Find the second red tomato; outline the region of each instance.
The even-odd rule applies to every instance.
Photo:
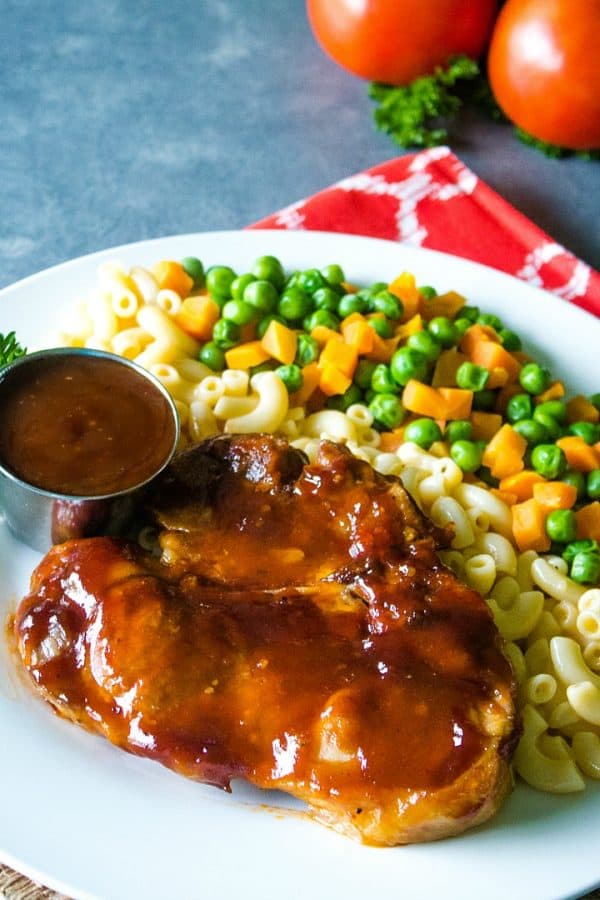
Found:
[[[437,65],[445,65],[452,55],[465,54],[477,59],[485,49],[497,10],[497,0],[307,0],[308,18],[315,36],[322,47],[338,64],[361,78],[397,85],[407,84],[419,76],[431,73]]]

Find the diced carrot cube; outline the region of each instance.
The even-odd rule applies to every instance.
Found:
[[[600,420],[600,412],[584,395],[577,395],[569,400],[566,405],[567,413],[567,421],[571,423],[579,421],[585,421],[597,424]]]
[[[445,419],[445,403],[439,392],[439,390],[414,379],[410,379],[404,388],[402,395],[402,403],[405,409],[418,415],[423,416],[428,416],[435,419]]]
[[[406,322],[419,312],[422,305],[423,299],[417,287],[415,276],[411,273],[403,272],[392,281],[388,286],[388,290],[402,301],[404,309],[403,315],[401,321]]]
[[[502,369],[506,371],[507,375],[507,381],[517,381],[520,372],[521,366],[514,356],[498,343],[486,339],[474,344],[471,349],[469,355],[472,362],[486,369],[491,373],[498,369]],[[499,384],[495,386],[503,386]]]
[[[343,341],[335,339],[330,339],[326,344],[321,352],[319,359],[319,363],[323,369],[328,362],[333,365],[349,378],[352,378],[358,359],[358,354],[356,349]],[[372,331],[367,324],[366,328]]]
[[[503,421],[501,414],[487,412],[478,410],[473,410],[470,415],[470,419],[473,429],[472,440],[482,440],[489,441],[499,430],[502,427]]]
[[[472,350],[479,342],[488,341],[499,343],[499,338],[494,329],[489,326],[477,324],[472,324],[465,332],[461,339],[459,346],[460,350],[469,357],[471,357]]]
[[[226,351],[225,356],[226,363],[228,368],[235,369],[247,370],[264,362],[270,358],[270,354],[264,348],[261,341],[256,341],[238,345]]]
[[[518,472],[524,468],[523,458],[527,447],[527,441],[508,424],[504,424],[492,438],[484,451],[482,459],[483,465],[488,466],[493,477],[500,479]]]
[[[444,404],[445,413],[444,417],[446,420],[467,419],[471,415],[473,396],[473,391],[457,388],[440,387],[438,390]]]
[[[291,364],[295,359],[297,348],[297,333],[274,318],[269,324],[262,338],[261,342],[264,349],[270,356],[285,365]]]
[[[530,469],[525,469],[517,473],[505,477],[500,480],[499,487],[501,491],[503,491],[516,495],[517,501],[521,502],[530,499],[534,496],[534,487],[538,484],[542,484],[546,482],[542,475]]]
[[[535,498],[511,506],[513,536],[518,547],[521,552],[532,550],[539,552],[547,551],[551,547],[551,542],[546,532],[545,525],[545,512]]]
[[[175,291],[180,297],[184,298],[188,296],[193,286],[194,282],[179,262],[168,260],[163,260],[154,265],[151,270],[157,282],[160,289],[166,289]]]
[[[186,297],[183,301],[180,309],[174,319],[181,329],[196,339],[207,341],[211,339],[213,327],[220,316],[220,309],[216,302],[207,295],[196,295]]]
[[[600,501],[595,501],[577,510],[575,514],[577,525],[577,537],[582,539],[587,538],[595,540],[600,543]]]
[[[577,500],[577,489],[573,485],[560,481],[543,481],[533,485],[533,496],[546,513],[560,509],[571,509]]]
[[[559,438],[556,442],[557,446],[564,452],[568,465],[576,471],[587,472],[600,468],[600,456],[597,452],[594,446],[590,446],[579,435],[569,435]]]
[[[358,354],[363,355],[372,351],[374,343],[374,338],[375,332],[364,318],[361,317],[350,322],[344,320],[341,325],[341,329],[344,341],[356,350]]]
[[[350,387],[352,380],[341,371],[338,367],[331,363],[327,362],[324,366],[320,366],[321,373],[319,383],[320,390],[327,396],[331,396],[344,393]]]

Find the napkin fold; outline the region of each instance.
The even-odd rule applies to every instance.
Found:
[[[600,274],[559,244],[493,190],[453,154],[448,147],[441,146],[397,158],[344,179],[311,197],[298,201],[249,227],[254,228],[313,230],[348,233],[388,239],[445,252],[479,262],[513,275],[537,287],[542,288],[600,317]]]

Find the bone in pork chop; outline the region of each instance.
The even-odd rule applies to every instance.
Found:
[[[510,788],[509,757],[516,738],[513,677],[485,602],[441,564],[435,552],[446,536],[423,518],[396,478],[384,477],[340,446],[323,441],[315,465],[281,439],[259,435],[215,438],[181,454],[155,484],[147,502],[160,528],[160,560],[130,542],[108,538],[79,539],[56,546],[39,565],[14,621],[20,653],[38,691],[58,711],[134,753],[157,760],[184,775],[226,788],[240,776],[259,787],[281,789],[307,802],[315,819],[370,844],[390,845],[444,837],[483,822],[494,813]]]

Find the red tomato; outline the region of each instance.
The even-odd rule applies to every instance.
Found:
[[[508,0],[498,17],[491,41],[488,65],[490,83],[497,102],[510,120],[527,132],[540,140],[572,149],[591,149],[600,147],[600,0]]]
[[[419,76],[431,73],[437,65],[444,65],[451,56],[462,53],[478,58],[485,48],[497,9],[497,0],[307,0],[308,17],[315,36],[322,47],[338,64],[362,78],[390,84],[407,84]]]

